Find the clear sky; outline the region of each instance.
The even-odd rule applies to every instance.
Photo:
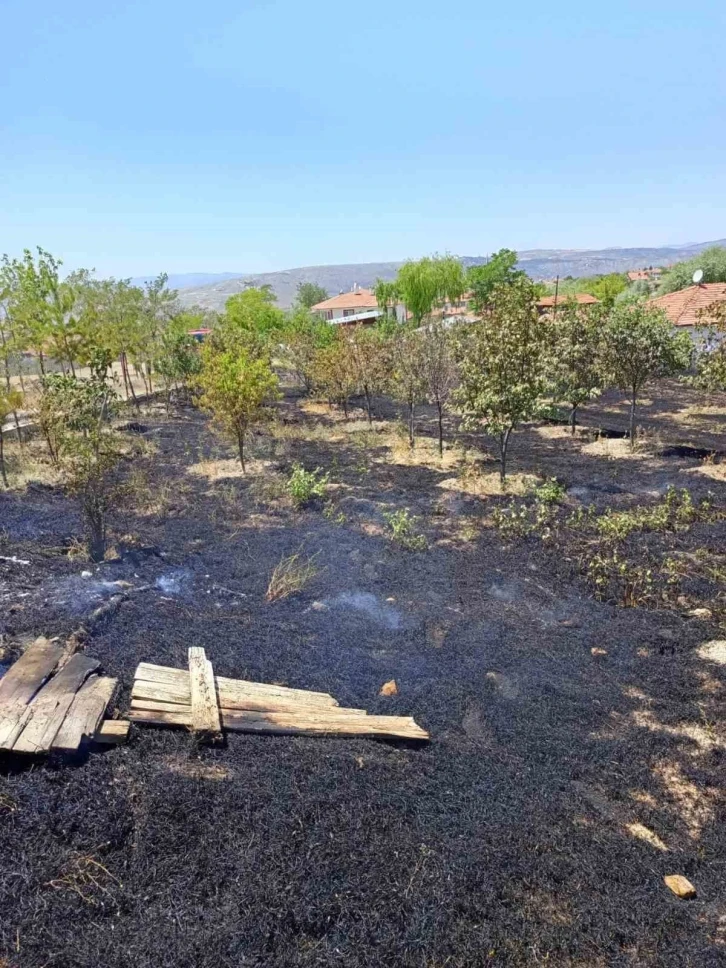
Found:
[[[694,242],[726,237],[726,1],[631,0],[488,3],[483,0],[368,0],[364,3],[323,0],[143,0],[2,0],[0,151],[0,253],[40,244],[73,266],[95,267],[104,274],[137,275],[161,271],[260,271],[315,264],[399,259],[439,251],[476,255],[498,248],[591,247]]]

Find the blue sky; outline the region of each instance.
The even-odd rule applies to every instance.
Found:
[[[324,0],[178,1],[2,0],[3,50],[0,60],[0,250],[17,255],[24,246],[43,245],[72,267],[85,266],[120,276],[162,271],[263,271],[303,265],[398,259],[444,250],[474,256],[505,245],[518,249],[683,243],[726,237],[726,3],[574,2],[495,4],[474,0],[368,0],[364,5]]]

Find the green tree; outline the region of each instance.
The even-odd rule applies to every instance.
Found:
[[[201,362],[198,344],[190,332],[201,327],[203,322],[203,316],[189,312],[181,312],[173,318],[165,328],[157,341],[157,356],[154,362],[154,369],[161,375],[166,397],[166,409],[169,413],[172,391],[188,395],[190,389],[201,369]]]
[[[312,392],[315,384],[315,376],[316,356],[319,351],[333,342],[335,338],[336,328],[308,311],[300,307],[294,310],[287,319],[281,338],[285,360],[307,393]]]
[[[415,326],[420,326],[424,318],[429,315],[436,306],[447,300],[453,302],[460,298],[465,288],[465,278],[461,263],[454,256],[440,256],[426,257],[417,261],[408,261],[400,268],[395,283],[396,291],[411,314]],[[384,291],[378,290],[384,298]]]
[[[597,277],[592,282],[588,282],[581,291],[589,293],[600,301],[605,309],[609,310],[613,307],[618,296],[627,289],[629,284],[627,275],[616,273],[612,273]]]
[[[354,380],[364,395],[369,425],[372,425],[372,398],[385,390],[389,381],[391,369],[390,360],[390,344],[385,330],[374,327],[354,326],[351,333],[344,334],[350,345],[350,360],[352,367]]]
[[[262,288],[250,288],[229,298],[226,303],[224,316],[220,328],[224,338],[229,337],[233,339],[238,333],[252,333],[264,338],[282,330],[285,325],[285,313],[275,305],[276,297],[270,288]]]
[[[385,281],[378,278],[374,287],[374,293],[379,309],[383,310],[384,314],[388,316],[392,314],[401,298],[399,287],[396,281]]]
[[[250,350],[243,346],[220,351],[210,343],[202,352],[202,368],[197,381],[201,390],[200,405],[212,414],[214,421],[237,442],[243,474],[246,470],[245,461],[245,441],[250,428],[263,419],[270,404],[279,397],[278,381],[267,359],[254,356]]]
[[[407,327],[400,327],[393,336],[391,347],[391,386],[394,397],[406,405],[408,412],[408,430],[409,444],[412,449],[415,445],[415,410],[417,405],[426,399],[426,387],[423,369],[421,332]]]
[[[328,293],[325,288],[313,282],[308,281],[298,283],[297,290],[296,305],[304,309],[309,309],[313,306],[327,299]]]
[[[689,260],[674,265],[664,272],[658,290],[659,295],[677,291],[693,285],[692,277],[695,271],[699,269],[703,271],[703,283],[726,282],[726,248],[719,246],[714,246],[704,250]]]
[[[484,312],[489,304],[495,289],[505,285],[510,285],[525,277],[524,271],[516,268],[517,262],[517,253],[507,248],[503,248],[491,256],[485,264],[470,267],[466,275],[466,284],[472,293],[472,301],[477,312]]]
[[[4,436],[3,429],[6,418],[12,414],[17,415],[17,411],[22,406],[23,396],[20,391],[8,388],[4,389],[0,389],[0,476],[6,488],[9,486],[6,472],[4,452]],[[17,416],[16,418],[16,429],[17,427]]]
[[[675,333],[664,312],[659,309],[636,301],[616,304],[603,331],[602,352],[603,370],[606,380],[629,394],[630,400],[629,433],[632,449],[635,444],[635,426],[637,399],[646,385],[653,380],[674,374],[688,367],[694,349],[687,333]]]
[[[709,391],[726,391],[726,302],[720,302],[712,305],[701,311],[699,322],[709,326],[709,334],[705,345],[700,348],[696,356],[697,372],[694,384],[700,388]]]
[[[602,369],[600,363],[599,352],[604,322],[602,310],[595,306],[581,306],[572,298],[566,300],[551,324],[553,341],[552,372],[553,391],[556,399],[567,403],[570,408],[570,427],[575,434],[577,409],[598,395],[602,388]]]
[[[522,422],[536,417],[545,407],[547,388],[548,341],[547,324],[537,311],[535,291],[530,281],[524,277],[495,287],[490,296],[487,310],[481,320],[466,329],[460,336],[458,347],[461,381],[455,398],[467,429],[482,429],[496,438],[500,456],[500,476],[503,485],[506,479],[508,445],[512,431]]]
[[[328,401],[342,407],[346,419],[348,418],[350,398],[356,393],[358,386],[352,359],[352,349],[350,341],[341,330],[341,327],[337,326],[333,329],[334,337],[332,341],[318,350],[314,357],[313,378],[315,387]]]

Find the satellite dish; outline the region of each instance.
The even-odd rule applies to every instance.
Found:
[[[697,285],[702,281],[704,273],[702,269],[697,269],[694,273],[692,279],[693,283]]]

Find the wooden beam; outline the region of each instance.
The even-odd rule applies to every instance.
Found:
[[[94,676],[86,681],[76,694],[61,726],[52,744],[52,749],[72,751],[77,750],[83,741],[93,738],[99,727],[117,685],[117,680],[113,678]]]
[[[341,708],[336,705],[324,704],[317,700],[308,701],[304,692],[298,690],[299,696],[280,695],[276,693],[262,694],[258,691],[251,693],[242,689],[236,690],[225,687],[221,693],[217,690],[220,706],[229,709],[267,711],[290,711],[302,708],[316,709],[325,708],[332,709]],[[135,679],[132,688],[132,698],[147,699],[189,705],[191,701],[190,687],[187,674],[185,683],[178,684]],[[216,677],[217,684],[220,677]]]
[[[232,731],[286,735],[340,735],[377,738],[399,738],[419,740],[429,740],[429,734],[417,725],[412,717],[378,716],[356,716],[340,715],[338,710],[300,713],[280,712],[227,712],[222,710],[221,717],[224,728]],[[180,711],[132,709],[128,717],[133,721],[161,725],[192,726],[191,710]]]
[[[294,700],[308,704],[319,704],[325,706],[337,706],[338,702],[329,694],[310,691],[281,686],[215,676],[215,684],[220,701],[225,705],[237,697],[270,699],[274,698]],[[189,675],[185,670],[155,665],[148,663],[140,663],[136,671],[135,680],[159,684],[169,684],[185,691],[185,702],[191,702],[190,692]]]
[[[95,742],[103,744],[116,745],[125,742],[128,736],[131,723],[127,720],[113,720],[107,719],[102,722],[95,734],[93,738]]]
[[[242,711],[252,712],[260,714],[268,712],[286,712],[292,714],[307,715],[325,712],[326,715],[344,717],[368,716],[366,710],[343,707],[332,707],[328,710],[314,709],[307,707],[287,707],[281,710],[243,710],[221,707],[220,711],[221,715],[232,714]],[[132,695],[130,707],[132,711],[141,710],[157,711],[183,714],[191,717],[192,713],[191,703],[184,703],[168,702],[164,699],[146,698],[141,698]]]
[[[19,729],[15,732],[11,746],[5,744],[2,748],[11,748],[16,752],[37,753],[48,752],[73,701],[75,694],[91,673],[99,667],[99,662],[79,653],[73,655],[60,672],[42,688],[30,705],[26,706],[26,715],[23,719]]]
[[[63,654],[63,648],[52,643],[48,639],[41,637],[34,641],[10,668],[0,680],[0,718],[3,705],[27,704],[43,685],[56,667]]]
[[[222,730],[218,705],[212,664],[206,657],[204,649],[199,647],[190,647],[188,651],[190,689],[191,697],[192,729],[196,732],[212,738],[221,736]]]

